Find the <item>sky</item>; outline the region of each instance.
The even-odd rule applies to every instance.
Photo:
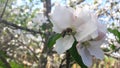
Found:
[[[17,0],[17,3],[15,3],[19,6],[23,5],[25,3],[23,2],[24,0]],[[54,2],[56,2],[64,4],[65,2],[65,0],[52,0],[52,4]],[[94,2],[92,1],[94,0],[85,0],[85,2],[90,3]],[[25,0],[26,1],[29,3],[29,0]],[[36,0],[36,1],[37,1],[38,0]],[[39,1],[40,1],[41,0],[39,0]]]
[[[16,5],[19,6],[26,4],[25,3],[25,1],[29,4],[29,0],[18,0],[17,1]],[[63,4],[63,5],[67,3],[65,2],[69,0],[50,0],[53,2],[51,3],[57,2]],[[34,2],[37,1],[38,5],[36,5],[33,7],[38,7],[39,6],[41,9],[43,6],[43,4],[39,1],[41,0],[33,0]],[[84,3],[93,4],[93,1],[95,0],[85,0]],[[101,3],[104,5],[106,1],[107,0],[98,0],[103,2]]]

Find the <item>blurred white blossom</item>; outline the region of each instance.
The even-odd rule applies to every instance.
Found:
[[[47,18],[44,14],[44,13],[37,13],[37,15],[32,19],[32,21],[30,21],[27,23],[27,27],[31,29],[33,28],[39,29],[40,26],[42,26],[43,23],[48,23]],[[33,22],[32,22],[33,21]]]
[[[36,24],[40,26],[44,23],[49,23],[47,21],[47,17],[43,14],[45,13],[38,13],[35,17],[34,19],[33,17],[33,22],[36,23],[38,23]]]
[[[30,34],[26,34],[26,37],[30,39],[38,42],[42,41],[42,40],[41,36],[39,36],[35,37],[34,35]]]
[[[30,21],[27,23],[27,27],[30,29],[34,28],[34,24],[35,25],[32,21]]]

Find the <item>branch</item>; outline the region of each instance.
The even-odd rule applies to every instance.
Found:
[[[70,68],[70,55],[69,51],[66,51],[66,68]]]
[[[45,15],[50,23],[51,23],[50,19],[49,18],[49,14],[51,11],[51,6],[52,8],[51,4],[51,0],[45,0],[44,5],[45,9],[46,7]]]
[[[104,53],[111,54],[120,50],[120,47],[117,48],[111,51],[107,52]]]
[[[29,29],[25,27],[19,26],[13,23],[7,21],[0,18],[0,23],[5,24],[5,25],[14,27],[14,28],[23,30],[33,33],[38,34],[42,34],[42,32],[31,29]]]
[[[63,64],[62,66],[63,62],[67,59],[65,57],[64,60],[63,58],[59,67],[60,68],[62,68]]]
[[[116,49],[109,52],[105,52],[104,54],[109,57],[111,57],[115,59],[119,59],[120,61],[120,57],[116,57],[111,55],[113,53],[119,51],[120,47],[116,48]]]
[[[1,18],[2,18],[6,9],[8,2],[8,0],[6,0],[6,2],[4,8],[0,17]]]
[[[45,14],[48,18],[49,16],[50,11],[51,13],[51,0],[45,0],[44,6],[46,9]]]
[[[105,53],[106,56],[111,57],[115,59],[120,60],[120,57],[116,57],[109,54],[110,53]]]
[[[120,47],[118,47],[118,48],[113,51],[116,52],[120,50]]]

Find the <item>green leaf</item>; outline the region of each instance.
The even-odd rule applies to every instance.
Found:
[[[57,42],[55,41],[61,37],[61,34],[53,34],[53,36],[52,34],[48,40],[47,44],[49,48],[50,48]]]
[[[12,68],[24,68],[24,65],[22,64],[20,64],[14,61],[11,61],[10,64]],[[27,68],[26,66],[25,68]]]
[[[114,44],[111,44],[110,47],[112,50],[115,50],[116,48]]]
[[[32,2],[32,0],[29,0],[29,2]]]
[[[69,48],[71,49],[69,50],[71,55],[76,62],[82,67],[80,68],[87,68],[87,67],[83,62],[81,57],[78,53],[76,47],[77,41],[75,41],[72,47],[73,48]]]
[[[2,56],[7,58],[8,57],[5,51],[0,51],[0,56]]]
[[[7,68],[5,64],[0,60],[0,68]]]
[[[103,48],[102,50],[105,52],[107,52],[112,51],[108,48]]]
[[[118,29],[114,29],[108,28],[108,31],[113,34],[117,37],[116,39],[119,44],[120,42],[120,31],[119,33]]]

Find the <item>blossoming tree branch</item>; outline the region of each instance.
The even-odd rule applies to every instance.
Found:
[[[113,0],[103,1],[99,0],[99,1],[95,0],[90,4],[86,2],[88,1],[82,0],[67,0],[63,1],[61,0],[62,4],[56,4],[58,3],[51,1],[53,0],[38,0],[40,1],[33,0],[29,0],[29,4],[26,0],[22,0],[24,4],[20,6],[15,5],[15,0],[0,0],[0,7],[4,6],[2,7],[0,11],[0,60],[0,66],[9,68],[13,68],[17,66],[20,68],[26,67],[27,68],[59,68],[76,68],[77,65],[81,67],[82,68],[97,68],[101,67],[110,68],[114,67],[119,68],[119,64],[118,60],[120,59],[120,52],[119,54],[120,46],[120,19],[119,0]],[[41,2],[42,4],[44,6],[41,6]],[[116,61],[113,61],[113,57],[114,59]],[[38,4],[40,8],[38,8]]]

